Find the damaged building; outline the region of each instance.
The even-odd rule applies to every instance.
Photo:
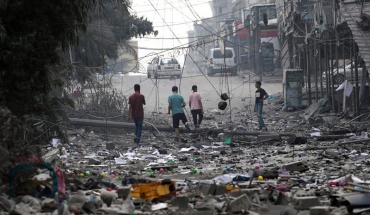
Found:
[[[353,113],[356,115],[365,112],[369,109],[369,101],[368,68],[370,64],[370,36],[369,25],[370,1],[317,1],[303,0],[299,1],[289,0],[280,0],[276,2],[277,8],[281,8],[278,13],[279,33],[279,37],[281,48],[282,69],[302,69],[304,74],[304,91],[303,96],[307,101],[308,105],[316,102],[320,99],[325,97],[329,98],[332,112],[348,114]]]

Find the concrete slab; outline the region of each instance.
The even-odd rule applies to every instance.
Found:
[[[293,200],[295,207],[295,209],[300,210],[308,210],[312,207],[316,206],[320,206],[321,204],[319,200],[316,196],[306,196],[304,197],[294,197]]]
[[[230,203],[229,207],[231,212],[240,212],[249,210],[251,207],[251,203],[247,195],[244,194],[236,199],[232,200]]]

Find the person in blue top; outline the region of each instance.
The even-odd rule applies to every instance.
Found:
[[[173,85],[172,89],[172,93],[174,93],[168,97],[168,114],[170,115],[172,111],[173,127],[175,130],[176,137],[176,141],[180,142],[180,132],[179,127],[180,119],[187,129],[189,129],[188,122],[188,121],[185,114],[183,109],[186,105],[186,104],[183,98],[178,92],[178,87]]]

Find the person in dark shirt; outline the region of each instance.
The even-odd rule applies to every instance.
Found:
[[[255,110],[257,113],[258,120],[259,126],[259,130],[263,130],[267,131],[267,129],[264,123],[263,116],[263,101],[269,97],[267,96],[269,96],[265,90],[261,88],[261,82],[259,81],[257,81],[255,85],[255,86],[257,89],[255,93]]]
[[[140,144],[140,140],[142,131],[143,120],[144,116],[144,112],[143,105],[145,105],[145,97],[140,92],[140,85],[135,83],[134,88],[135,93],[130,96],[128,102],[129,106],[128,113],[128,120],[130,121],[131,117],[132,118],[135,124],[135,134],[134,143],[139,144]]]

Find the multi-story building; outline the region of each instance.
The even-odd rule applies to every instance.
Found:
[[[214,47],[217,42],[217,36],[215,36],[216,33],[214,29],[214,20],[211,18],[207,18],[193,23],[194,30],[188,32],[189,43],[191,47],[189,51],[189,55],[186,60],[185,64],[187,72],[192,73],[200,73],[205,71],[206,63],[205,58],[208,54],[209,50]]]
[[[221,27],[221,22],[224,20],[231,18],[233,14],[231,9],[232,7],[232,5],[230,1],[220,0],[212,0],[210,3],[211,8],[215,25],[214,26],[217,31],[220,31]]]

